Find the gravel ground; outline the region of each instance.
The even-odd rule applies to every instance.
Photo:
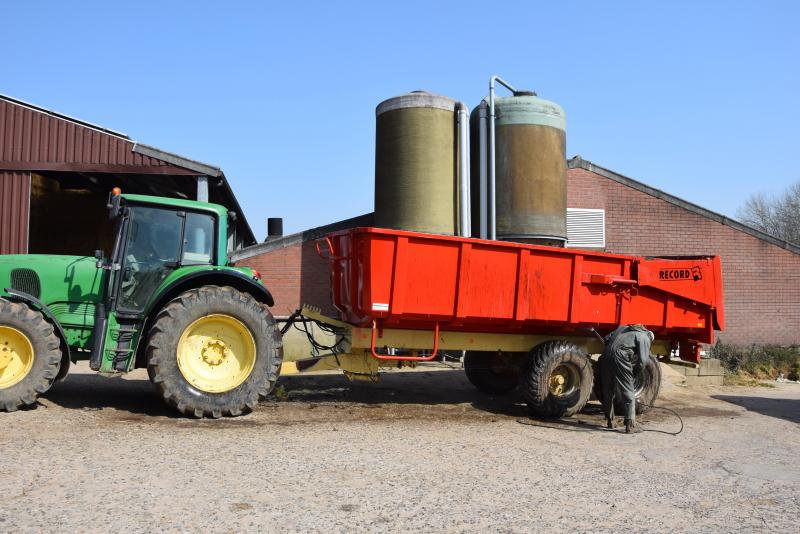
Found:
[[[644,416],[645,433],[631,436],[603,429],[597,403],[570,420],[542,421],[527,419],[524,407],[512,398],[488,398],[476,392],[459,371],[422,371],[387,374],[380,385],[349,383],[340,375],[281,378],[285,400],[263,404],[250,416],[213,421],[178,418],[155,397],[143,372],[113,379],[90,374],[80,365],[77,371],[59,384],[33,409],[0,415],[0,484],[4,497],[0,513],[0,532],[108,531],[149,532],[153,530],[227,532],[256,531],[487,531],[518,532],[548,529],[587,531],[796,531],[800,505],[800,384],[780,384],[776,389],[723,387],[689,390],[666,383],[659,404],[677,410],[684,418],[685,430],[675,437],[680,424],[672,415],[660,411]]]

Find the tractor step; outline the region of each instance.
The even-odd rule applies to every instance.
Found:
[[[115,355],[113,359],[113,367],[115,371],[123,372],[127,371],[130,355],[133,351],[130,349],[121,349],[112,349],[112,351]]]

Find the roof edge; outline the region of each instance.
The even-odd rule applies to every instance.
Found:
[[[123,139],[131,141],[128,135],[102,126],[58,112],[0,93],[0,99],[5,100],[13,104],[27,108],[37,112],[52,116],[59,119],[69,121],[96,131],[104,133]]]
[[[698,215],[702,216],[724,225],[745,233],[796,254],[800,255],[800,245],[783,240],[736,220],[710,210],[655,188],[584,159],[579,154],[568,160],[568,168],[572,169],[579,168],[589,171],[679,207]]]
[[[221,168],[197,161],[138,142],[134,142],[132,150],[135,153],[161,160],[174,165],[198,172],[202,174],[214,177],[218,177],[222,175]]]
[[[132,149],[133,152],[169,163],[173,165],[194,171],[201,175],[220,179],[220,186],[224,187],[232,200],[235,210],[240,214],[244,229],[247,233],[252,243],[258,243],[255,235],[236,196],[233,192],[231,185],[221,168],[217,167],[169,152],[138,142],[134,142]]]
[[[279,237],[236,251],[230,255],[230,261],[235,262],[266,253],[271,251],[306,242],[318,239],[330,233],[341,230],[365,226],[372,226],[374,223],[374,213],[370,212],[362,215],[339,221],[326,225]]]

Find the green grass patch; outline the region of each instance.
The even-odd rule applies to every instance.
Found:
[[[769,388],[774,388],[776,387],[772,384],[745,374],[734,374],[726,373],[723,378],[723,385],[732,386],[762,387]]]

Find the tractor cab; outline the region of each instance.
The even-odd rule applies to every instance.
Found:
[[[152,297],[167,277],[179,267],[226,265],[226,252],[215,250],[220,214],[218,208],[188,210],[184,207],[164,204],[164,199],[147,199],[133,196],[124,197],[115,190],[109,203],[110,215],[118,220],[114,248],[110,260],[105,259],[102,252],[96,253],[99,267],[110,271],[108,294],[118,313],[134,316],[144,312]],[[223,218],[220,230],[225,231],[225,222]]]
[[[93,336],[92,356],[90,362],[92,369],[104,372],[130,371],[135,365],[135,354],[144,322],[158,300],[163,300],[164,288],[172,278],[178,280],[198,270],[205,270],[227,266],[226,236],[228,212],[221,206],[207,203],[138,195],[124,195],[115,187],[109,196],[109,216],[116,221],[114,247],[109,258],[101,251],[95,251],[97,268],[108,272],[104,285],[104,297],[96,309]]]

